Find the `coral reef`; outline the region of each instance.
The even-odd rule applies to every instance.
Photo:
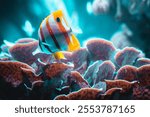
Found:
[[[92,39],[88,41],[86,45],[89,53],[90,58],[94,61],[99,60],[110,60],[116,49],[115,48],[111,42],[109,41],[107,41],[103,39],[99,40],[100,39]]]
[[[3,48],[0,57],[0,99],[45,99],[68,100],[96,100],[129,99],[150,99],[150,94],[149,96],[150,88],[150,60],[144,57],[144,54],[139,50],[133,47],[125,47],[121,49],[114,46],[112,42],[104,39],[99,38],[95,38],[88,40],[85,47],[73,52],[68,52],[64,51],[65,60],[58,61],[51,55],[39,52],[35,52],[38,50],[38,42],[36,39],[24,38],[20,39],[10,46],[4,45],[0,48]]]
[[[111,39],[114,44],[116,47],[121,49],[127,46],[139,48],[141,50],[145,53],[147,57],[150,57],[150,50],[149,46],[150,40],[149,42],[150,32],[150,0],[94,0],[93,5],[93,12],[98,15],[99,14],[106,14],[110,16],[117,21],[122,24],[123,24],[122,29],[121,31],[117,32],[116,33]]]

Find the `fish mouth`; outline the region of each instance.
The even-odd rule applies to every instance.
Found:
[[[72,32],[71,26],[70,28],[66,29],[66,31],[63,31],[55,34],[55,35],[59,35],[67,33],[67,34],[71,34]]]

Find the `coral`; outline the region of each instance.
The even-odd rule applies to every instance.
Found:
[[[101,100],[124,99],[150,99],[149,93],[150,81],[150,70],[149,59],[144,57],[144,54],[139,50],[133,47],[126,47],[120,50],[114,46],[111,42],[100,38],[88,40],[87,41],[86,47],[85,47],[73,52],[69,52],[63,51],[65,59],[59,61],[54,58],[52,54],[47,54],[39,52],[36,54],[38,41],[28,38],[24,38],[26,39],[21,39],[7,48],[10,52],[2,50],[0,57],[0,95],[0,99],[46,99],[69,100],[79,100],[77,99],[86,100]]]
[[[2,79],[6,82],[11,84],[13,87],[17,87],[18,86],[23,82],[25,74],[28,75],[28,80],[31,82],[33,82],[37,80],[39,80],[41,79],[34,74],[34,69],[31,68],[31,67],[24,63],[18,62],[0,62],[0,73],[1,73],[0,75],[1,79]]]
[[[124,65],[126,66],[121,67],[118,71],[116,76],[115,79],[121,79],[129,81],[132,81],[137,80],[137,68],[133,66],[129,65]]]
[[[121,27],[121,31],[116,32],[111,38],[112,39],[110,39],[116,48],[121,49],[125,48],[126,47],[136,47],[136,46],[133,42],[132,44],[130,40],[132,40],[132,35],[133,35],[131,30],[124,24],[122,24]]]
[[[133,99],[133,93],[132,88],[125,92],[121,90],[123,89],[119,88],[112,88],[110,89],[100,96],[104,98],[101,99],[106,100],[128,100]]]
[[[150,51],[148,43],[150,43],[149,39],[150,35],[149,31],[150,29],[150,12],[149,14],[150,8],[150,1],[148,0],[128,0],[130,1],[124,0],[94,0],[93,5],[93,12],[96,14],[106,14],[110,16],[114,19],[120,23],[124,24],[127,28],[127,30],[126,31],[122,31],[118,36],[120,37],[115,37],[113,40],[114,44],[118,46],[115,47],[118,47],[122,49],[122,46],[125,47],[123,44],[125,39],[125,43],[128,46],[133,46],[138,48],[143,51],[146,55],[148,57],[150,57]],[[116,41],[121,40],[118,38],[124,39],[121,41],[123,42],[119,43]],[[130,34],[128,33],[129,31],[130,33]]]
[[[9,46],[4,44],[2,45],[1,46],[1,50],[5,53],[9,53]]]
[[[135,64],[136,67],[141,67],[141,66],[150,64],[150,59],[146,58],[141,58],[137,59],[137,60]]]
[[[93,89],[94,88],[100,89],[103,93],[106,92],[107,88],[107,86],[106,82],[103,81],[102,83],[101,81],[99,82],[98,83],[93,85]]]
[[[86,45],[89,52],[90,57],[93,61],[100,60],[111,60],[111,58],[116,50],[116,49],[113,44],[109,41],[103,40],[105,39],[92,39],[86,42],[88,43]]]
[[[19,61],[22,62],[26,63],[30,65],[31,65],[34,60],[35,62],[35,59],[32,54],[32,52],[36,50],[38,46],[38,41],[37,41],[33,39],[30,39],[26,38],[28,39],[24,39],[17,41],[19,42],[15,42],[17,43],[9,49],[9,51],[11,55],[14,59]]]
[[[70,69],[73,68],[63,63],[54,63],[52,64],[48,64],[43,67],[43,73],[45,78],[50,79],[58,75],[59,75],[65,71]]]
[[[109,89],[117,87],[118,88],[122,88],[122,91],[125,92],[132,88],[133,87],[135,87],[133,86],[139,82],[135,81],[131,82],[124,80],[113,80],[111,81],[107,80],[105,81],[107,86],[107,90],[109,90]]]
[[[98,61],[94,63],[90,66],[85,74],[84,78],[89,82],[92,87],[94,85],[101,81],[104,81],[104,79],[108,79],[113,80],[115,72],[115,66],[111,61],[107,61],[101,62],[102,61]]]
[[[122,89],[120,88],[112,88],[104,93],[104,95],[101,91],[101,90],[96,89],[92,88],[88,89],[90,88],[83,89],[85,88],[82,89],[77,92],[74,92],[68,95],[61,95],[56,97],[55,100],[110,100],[119,99],[123,99],[127,98],[125,99],[132,97],[132,92],[128,91],[130,92],[122,92]]]
[[[132,47],[125,47],[124,49],[117,52],[115,56],[115,59],[118,65],[120,66],[129,65],[133,65],[135,63],[136,59],[142,56],[139,50],[136,49]]]
[[[1,61],[0,64],[0,95],[0,99],[28,99],[28,93],[27,88],[31,88],[33,83],[41,81],[41,77],[40,76],[36,76],[33,69],[28,65],[24,63],[18,62],[5,61]]]
[[[71,78],[69,78],[70,85],[72,82],[73,82],[80,86],[80,88],[85,88],[90,87],[87,81],[83,78],[79,72],[75,71],[71,71]]]
[[[62,53],[63,53],[65,57],[68,61],[69,62],[73,61],[72,60],[72,52],[63,51]]]
[[[133,91],[133,98],[131,99],[140,100],[150,100],[150,88],[148,87],[142,87],[138,86],[134,88]]]
[[[28,63],[26,64],[31,65],[39,59],[43,62],[47,62],[50,59],[52,59],[52,56],[44,53],[36,53],[34,56],[33,53],[38,47],[38,41],[34,39],[30,38],[22,38],[24,39],[20,39],[11,47],[9,49],[10,54],[13,58],[14,59],[21,62]]]
[[[109,0],[95,0],[93,3],[93,7],[92,5],[93,11],[95,14],[104,13],[108,12],[109,8],[110,5]]]
[[[78,50],[73,52],[72,55],[73,62],[74,64],[74,68],[75,70],[81,72],[79,73],[84,74],[85,70],[86,71],[88,64],[88,52],[86,48],[82,48]]]
[[[96,76],[98,69],[98,67],[101,65],[102,61],[97,61],[95,62],[91,65],[90,65],[84,75],[84,79],[88,81],[91,86],[95,85],[94,84],[94,79],[96,79],[97,75]]]
[[[116,68],[115,70],[115,65],[110,61],[105,61],[99,66],[97,74],[97,78],[95,80],[95,84],[99,82],[100,81],[102,81],[106,79],[113,80],[115,72]]]
[[[91,88],[84,88],[78,91],[79,92],[74,92],[66,96],[59,96],[54,99],[58,100],[93,100],[97,99],[97,97],[100,92],[100,90]]]
[[[145,66],[140,66],[142,67],[138,68],[138,81],[139,81],[141,86],[150,86],[150,66],[148,65],[143,65]]]

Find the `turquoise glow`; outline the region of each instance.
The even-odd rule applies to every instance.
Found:
[[[17,6],[16,4],[15,10],[16,9],[14,13],[10,13],[11,15],[10,17],[4,20],[4,23],[1,23],[1,27],[3,27],[1,33],[1,38],[8,40],[12,42],[20,38],[28,37],[32,37],[33,38],[38,39],[38,30],[41,23],[43,19],[49,15],[54,11],[59,10],[57,9],[62,9],[65,15],[65,17],[73,31],[75,33],[81,44],[89,38],[94,37],[99,37],[104,38],[108,40],[110,40],[111,36],[119,29],[120,25],[119,23],[110,18],[110,16],[104,15],[95,16],[92,12],[92,4],[93,0],[21,0],[25,2],[24,3],[23,5],[20,1]]]
[[[87,2],[87,4],[86,8],[88,13],[91,14],[92,14],[92,3],[91,2]]]
[[[25,23],[25,24],[22,28],[26,33],[28,36],[32,36],[32,35],[35,30],[30,22],[31,21],[26,20]]]

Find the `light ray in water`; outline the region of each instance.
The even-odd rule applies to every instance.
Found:
[[[87,2],[86,8],[88,13],[91,14],[92,14],[92,3],[91,2]]]
[[[30,22],[31,21],[26,20],[24,26],[21,28],[24,30],[28,36],[32,36],[32,35],[35,30]]]

